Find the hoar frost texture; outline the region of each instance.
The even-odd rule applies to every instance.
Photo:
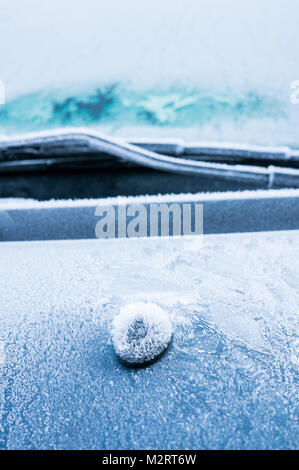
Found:
[[[116,353],[120,360],[129,365],[139,365],[151,363],[163,353],[167,348],[171,339],[172,333],[172,329],[170,321],[167,314],[162,308],[155,304],[139,302],[137,303],[129,304],[121,309],[120,314],[114,318],[112,333],[113,342]]]

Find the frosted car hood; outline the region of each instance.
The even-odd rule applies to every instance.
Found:
[[[295,376],[298,365],[298,340],[296,336],[298,305],[298,287],[299,231],[224,235],[207,235],[201,248],[197,237],[174,239],[141,239],[0,243],[0,371],[0,448],[5,449],[37,449],[210,448],[296,448],[296,409]],[[149,368],[130,370],[121,365],[115,357],[110,338],[111,320],[127,302],[137,300],[157,302],[169,312],[175,330],[172,346],[163,358]]]

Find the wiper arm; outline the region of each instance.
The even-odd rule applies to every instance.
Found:
[[[139,165],[161,171],[188,174],[205,174],[237,181],[250,181],[268,183],[269,188],[277,184],[281,186],[299,187],[299,170],[294,168],[282,168],[271,165],[267,167],[247,165],[220,163],[216,163],[212,161],[199,161],[189,157],[193,155],[208,157],[237,158],[272,160],[276,159],[299,162],[299,152],[291,150],[287,147],[263,147],[221,144],[208,144],[182,145],[178,143],[164,143],[164,150],[161,150],[163,143],[155,144],[161,147],[159,153],[149,149],[152,143],[135,141],[133,145],[118,139],[102,135],[98,132],[83,128],[76,128],[42,132],[0,140],[0,172],[40,169],[67,164],[83,165],[87,162],[97,162],[103,159],[103,154],[115,157],[123,162]],[[171,146],[173,156],[165,155],[164,152],[170,153]],[[24,159],[25,155],[31,158]],[[22,161],[18,158],[23,155]]]

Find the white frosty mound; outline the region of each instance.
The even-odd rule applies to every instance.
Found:
[[[114,318],[112,333],[113,342],[116,353],[121,362],[127,365],[136,367],[152,363],[166,350],[170,342],[172,335],[172,328],[171,323],[167,314],[162,308],[155,304],[139,302],[130,304],[121,309],[120,314]]]

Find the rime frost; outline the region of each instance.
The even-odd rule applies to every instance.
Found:
[[[150,363],[160,356],[167,348],[172,336],[172,329],[170,321],[167,314],[162,308],[155,304],[139,302],[137,303],[129,304],[122,309],[119,315],[114,318],[112,334],[115,350],[117,355],[121,361],[127,364],[136,366]]]

